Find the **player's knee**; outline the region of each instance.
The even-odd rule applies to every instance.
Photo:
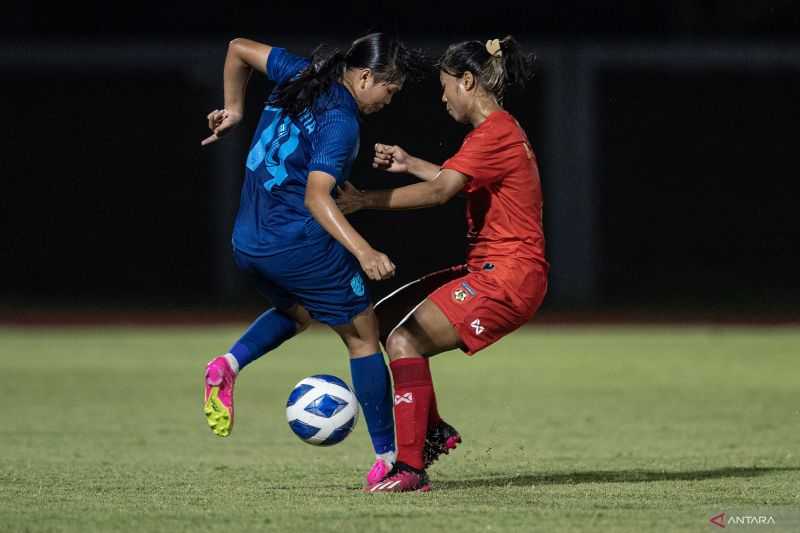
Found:
[[[388,337],[385,344],[387,354],[391,360],[410,357],[418,356],[410,337],[410,333],[401,327],[394,330]]]
[[[301,333],[309,327],[311,323],[311,318],[307,319],[295,320],[295,321],[297,328],[297,333]]]
[[[312,321],[310,314],[303,307],[296,305],[288,309],[278,309],[279,312],[293,321],[294,321],[297,329],[297,333],[300,333],[309,327]]]
[[[380,349],[376,340],[371,338],[364,338],[354,335],[342,335],[340,332],[340,336],[347,347],[351,357],[356,357],[373,354],[381,350]]]

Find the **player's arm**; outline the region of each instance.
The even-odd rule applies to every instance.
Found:
[[[392,145],[376,144],[373,162],[373,167],[396,173],[409,173],[422,180],[429,181],[434,179],[438,174],[440,170],[440,166],[410,155],[402,148],[396,145]]]
[[[213,133],[200,143],[206,145],[214,142],[229,131],[240,122],[243,114],[246,89],[253,69],[265,74],[268,59],[272,46],[241,38],[236,38],[229,43],[223,71],[224,89],[224,109],[211,111],[207,116],[209,128]]]
[[[359,262],[362,268],[369,278],[375,280],[387,279],[394,275],[395,266],[386,255],[373,249],[361,235],[350,224],[339,209],[331,196],[331,191],[336,183],[335,177],[322,171],[311,171],[308,177],[305,195],[305,205],[317,222],[352,254]]]
[[[445,203],[462,190],[468,181],[469,177],[457,171],[449,169],[442,169],[434,179],[394,189],[384,190],[360,191],[348,183],[340,189],[336,202],[342,212],[348,214],[363,209],[394,210],[401,210],[431,207],[441,205]]]

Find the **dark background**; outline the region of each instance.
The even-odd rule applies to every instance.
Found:
[[[602,4],[571,1],[526,3],[324,4],[285,2],[154,5],[102,3],[20,6],[7,11],[0,40],[0,80],[6,105],[0,139],[3,155],[0,189],[0,306],[6,315],[30,309],[248,309],[263,305],[229,258],[229,238],[248,142],[271,85],[257,75],[249,86],[247,123],[223,142],[201,150],[207,112],[222,105],[222,64],[228,40],[241,35],[306,54],[320,41],[342,46],[370,29],[393,32],[437,56],[449,42],[514,35],[539,57],[539,74],[530,86],[507,97],[507,107],[527,130],[539,159],[545,199],[545,226],[552,265],[551,288],[544,312],[572,312],[755,317],[793,317],[800,306],[797,130],[800,119],[800,6],[790,1],[731,1],[626,2]],[[437,163],[456,151],[467,130],[451,121],[440,103],[437,79],[406,88],[381,114],[364,118],[360,154],[351,181],[368,189],[408,184],[413,180],[375,172],[369,167],[373,142],[393,142]],[[456,200],[442,208],[404,213],[359,212],[351,219],[373,246],[389,254],[399,267],[396,280],[371,286],[376,299],[402,283],[463,259],[463,204]]]

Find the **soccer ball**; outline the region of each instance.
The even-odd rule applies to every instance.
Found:
[[[343,380],[331,375],[314,375],[299,382],[292,391],[288,399],[286,408],[287,420],[292,431],[302,440],[312,445],[327,446],[339,443],[348,436],[356,424],[358,412],[357,399]]]

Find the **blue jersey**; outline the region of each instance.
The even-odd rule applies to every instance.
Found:
[[[333,176],[339,185],[346,180],[359,148],[359,128],[357,104],[347,89],[337,81],[314,105],[295,118],[290,117],[279,108],[267,104],[263,111],[247,157],[246,172],[232,239],[236,249],[254,256],[266,256],[301,247],[331,237],[315,220],[304,204],[305,192],[308,175],[311,171],[323,171]],[[296,75],[309,64],[308,60],[291,54],[281,48],[272,48],[267,63],[266,75],[279,86]]]

